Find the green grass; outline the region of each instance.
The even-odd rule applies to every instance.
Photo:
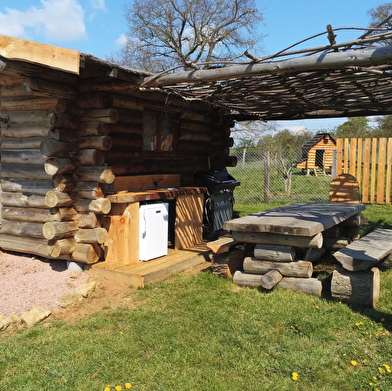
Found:
[[[325,391],[392,390],[392,373],[388,372],[392,366],[391,334],[392,328],[392,270],[381,273],[381,296],[376,309],[355,308],[323,297],[312,296],[277,288],[269,294],[256,289],[237,287],[231,280],[218,277],[209,272],[178,275],[170,281],[152,285],[144,289],[130,290],[132,308],[124,307],[114,310],[104,309],[99,313],[72,324],[61,322],[44,322],[31,329],[22,329],[12,333],[4,332],[0,334],[0,390],[44,391],[48,390],[77,391],[103,390],[108,384],[119,385],[130,381],[133,390],[170,391],[277,390]],[[364,212],[374,226],[392,227],[392,207],[371,205]],[[245,214],[261,210],[262,204],[250,207],[237,204],[236,209]],[[298,381],[291,378],[292,372],[298,373]]]

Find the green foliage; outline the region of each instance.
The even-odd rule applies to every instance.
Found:
[[[349,117],[347,121],[337,127],[334,133],[334,137],[339,138],[368,137],[372,137],[371,134],[372,129],[369,125],[369,120],[365,117]]]

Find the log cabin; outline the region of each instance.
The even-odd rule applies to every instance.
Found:
[[[191,100],[161,89],[141,88],[141,82],[149,73],[116,65],[79,52],[0,35],[1,206],[0,249],[51,258],[88,266],[98,265],[97,270],[139,267],[136,277],[126,280],[141,287],[149,280],[159,279],[171,266],[181,271],[179,263],[191,258],[184,267],[203,261],[207,248],[203,247],[202,228],[205,195],[208,189],[193,183],[196,172],[224,172],[227,166],[235,166],[235,158],[228,156],[231,144],[230,129],[234,124],[227,111],[200,100]],[[143,267],[155,268],[152,273],[141,270],[141,261],[159,258],[162,267],[145,263]],[[147,214],[154,215],[148,227],[142,207]],[[169,247],[174,260],[169,262]],[[156,254],[151,247],[160,247]],[[204,255],[195,260],[195,254]]]
[[[316,175],[320,173],[324,175],[332,169],[334,153],[335,149],[337,151],[336,141],[334,139],[329,133],[318,133],[311,139],[302,146],[302,156],[296,166],[298,168],[305,170],[308,176],[312,170]]]

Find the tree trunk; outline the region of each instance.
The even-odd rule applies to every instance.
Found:
[[[263,275],[262,274],[261,281],[261,286],[265,289],[270,290],[282,280],[283,278],[282,274],[277,270],[270,270],[270,271]]]
[[[36,208],[16,207],[2,207],[2,218],[6,220],[16,221],[33,222],[44,223],[50,220],[52,216],[51,212],[49,208],[43,209]]]
[[[99,198],[94,200],[88,199],[75,199],[74,207],[79,213],[86,212],[91,212],[99,214],[107,214],[110,212],[111,206],[111,202],[109,199],[105,198]]]
[[[374,308],[379,298],[380,292],[380,273],[379,269],[374,267],[370,270],[358,271],[348,271],[338,266],[332,273],[331,290],[331,294],[334,299],[350,304],[359,305]]]
[[[244,257],[244,252],[239,249],[233,249],[233,250],[225,253],[219,254],[214,254],[212,258],[211,265],[212,272],[217,275],[230,278],[232,277],[236,270],[242,269],[242,265]]]
[[[74,200],[70,197],[68,193],[63,193],[55,191],[48,191],[45,197],[45,201],[46,203],[49,207],[65,207],[72,206],[74,202]]]
[[[94,228],[92,229],[80,228],[76,233],[74,237],[77,242],[80,243],[97,243],[101,244],[105,242],[107,239],[108,233],[106,229],[104,228]]]
[[[290,235],[278,234],[263,232],[245,232],[233,231],[232,234],[233,239],[240,242],[255,243],[273,245],[281,245],[298,247],[311,248],[321,248],[323,244],[323,237],[321,233],[319,233],[313,236],[304,236]]]
[[[305,278],[289,277],[285,277],[279,282],[278,286],[287,289],[295,291],[300,291],[309,294],[320,296],[322,295],[322,280],[314,278]]]
[[[300,261],[294,262],[286,262],[266,261],[253,258],[249,257],[245,257],[243,264],[244,271],[248,273],[264,274],[271,270],[278,270],[283,276],[298,277],[303,277],[308,278],[312,276],[313,272],[313,266],[311,262]]]
[[[1,230],[2,234],[4,233],[19,236],[20,240],[24,240],[24,237],[39,238],[44,238],[43,232],[42,232],[44,224],[36,222],[25,222],[13,221],[3,220],[1,224]]]
[[[54,241],[49,242],[48,247],[48,251],[53,258],[57,258],[61,256],[61,255],[70,254],[76,249],[77,243],[75,239],[73,238],[65,238],[67,239],[62,239]]]
[[[44,167],[47,174],[52,176],[67,173],[72,173],[76,168],[73,161],[71,159],[65,158],[50,158],[45,161]]]
[[[100,249],[99,245],[95,244],[78,243],[75,249],[71,255],[72,260],[86,264],[92,264],[98,262],[99,259],[101,254],[100,253]]]
[[[262,275],[245,273],[245,272],[238,270],[234,272],[233,278],[233,282],[238,285],[240,286],[255,287],[260,287],[261,283]]]
[[[77,169],[74,174],[79,181],[88,182],[95,182],[109,184],[113,182],[115,178],[115,176],[110,168],[106,166],[82,166]]]
[[[294,261],[296,252],[294,247],[290,246],[265,245],[260,244],[256,244],[254,251],[254,257],[259,259],[272,261],[289,262]]]

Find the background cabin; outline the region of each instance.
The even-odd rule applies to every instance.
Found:
[[[179,250],[189,248],[202,242],[203,205],[207,188],[193,185],[195,172],[206,170],[223,170],[236,164],[236,159],[229,156],[229,148],[234,143],[230,136],[230,128],[234,125],[227,110],[214,107],[200,100],[186,100],[168,89],[142,88],[143,80],[149,73],[119,66],[76,51],[0,36],[1,205],[0,249],[95,265],[100,260],[128,265],[140,262],[141,221],[140,206],[147,204],[165,203],[168,214],[169,246]]]
[[[312,169],[315,175],[321,174],[325,175],[326,171],[330,171],[332,168],[334,151],[337,150],[336,141],[327,133],[318,133],[310,140],[302,146],[302,156],[296,166],[298,168],[306,170],[308,176]]]

